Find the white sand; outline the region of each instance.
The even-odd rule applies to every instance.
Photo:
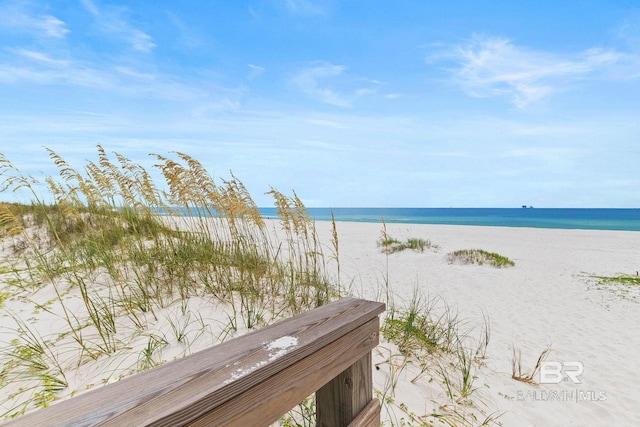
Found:
[[[400,240],[411,237],[428,239],[441,247],[437,251],[405,252],[384,256],[375,245],[381,234],[381,224],[338,223],[343,282],[352,281],[353,294],[365,298],[380,298],[387,264],[390,284],[397,301],[411,299],[415,288],[432,298],[441,297],[472,324],[481,325],[483,313],[490,318],[491,338],[484,367],[477,372],[478,397],[486,403],[488,412],[505,411],[498,420],[506,426],[586,426],[640,425],[640,387],[637,383],[637,374],[640,370],[640,340],[636,338],[636,327],[640,326],[640,290],[634,289],[625,294],[615,288],[599,289],[591,275],[608,276],[636,273],[640,268],[640,232],[628,232],[460,226],[387,224],[387,234]],[[546,362],[568,363],[567,371],[583,366],[578,385],[568,378],[559,383],[531,385],[511,379],[512,348],[521,349],[523,370],[531,370],[541,352],[549,344],[552,348]],[[499,269],[488,266],[447,264],[446,254],[454,250],[475,248],[499,253],[515,261],[515,267]],[[410,384],[405,377],[404,386],[397,387],[395,400],[421,404],[415,396],[427,396],[433,384]],[[328,223],[317,223],[322,235],[328,232]],[[386,373],[378,371],[377,385],[383,384]],[[552,380],[558,376],[550,375],[545,379]]]
[[[635,339],[635,329],[640,323],[640,291],[633,289],[625,294],[615,288],[599,289],[591,275],[613,276],[620,274],[635,274],[640,268],[640,232],[626,232],[427,225],[387,224],[387,233],[401,240],[412,237],[428,239],[440,247],[437,251],[414,252],[410,250],[385,256],[375,244],[381,233],[381,224],[338,223],[342,283],[354,296],[384,301],[386,274],[397,307],[410,300],[416,288],[427,298],[441,298],[478,332],[485,314],[491,322],[491,339],[483,366],[476,371],[474,402],[488,414],[504,412],[498,420],[505,426],[585,426],[640,425],[640,386],[635,382],[640,368],[640,340]],[[166,360],[181,356],[186,350],[195,351],[220,339],[226,318],[211,311],[205,300],[193,300],[190,318],[181,320],[178,308],[158,313],[159,321],[155,323],[149,317],[149,331],[127,343],[133,348],[142,349],[154,334],[171,339],[177,325],[209,325],[196,327],[186,341],[167,348],[159,358]],[[394,402],[407,404],[410,412],[422,417],[435,409],[445,414],[448,408],[439,408],[435,402],[443,403],[443,387],[437,376],[430,373],[414,383],[410,381],[417,373],[416,368],[407,368],[397,375],[392,394]],[[552,350],[546,361],[581,365],[584,369],[577,384],[568,379],[558,383],[531,385],[511,379],[512,348],[521,349],[523,368],[530,371],[538,356],[549,344]],[[81,390],[90,385],[111,380],[111,373],[136,369],[140,353],[127,353],[107,364],[96,366],[89,363],[80,367],[76,375],[68,374],[71,389]],[[496,252],[515,261],[515,267],[498,269],[489,266],[447,264],[446,254],[454,250],[475,248]],[[60,319],[45,312],[34,313],[29,301],[13,302],[11,306],[13,313],[30,319],[29,326],[45,332],[65,329]],[[391,390],[388,364],[375,372],[375,385],[378,390]],[[330,222],[318,222],[319,237],[327,245],[326,254],[330,253]],[[376,364],[389,356],[389,345],[383,344],[373,357]],[[14,328],[13,320],[4,312],[0,318],[3,328]],[[35,301],[52,299],[52,294],[37,293],[29,297]],[[397,423],[402,413],[390,414],[385,411],[382,416]],[[7,343],[11,337],[3,335],[2,342]],[[12,275],[4,274],[2,278],[7,281]]]

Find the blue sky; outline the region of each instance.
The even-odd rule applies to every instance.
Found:
[[[201,161],[214,176],[227,179],[230,170],[242,180],[261,207],[273,204],[264,193],[272,186],[288,194],[293,188],[307,206],[502,207],[640,207],[640,3],[634,0],[602,1],[509,1],[341,0],[127,1],[83,0],[38,1],[0,0],[0,151],[24,172],[39,177],[55,172],[43,147],[51,148],[78,168],[97,158],[96,145],[124,155],[147,167],[154,164],[148,153],[186,152]]]

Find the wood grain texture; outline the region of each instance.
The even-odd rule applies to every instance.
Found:
[[[244,393],[216,408],[195,422],[187,425],[191,427],[200,427],[213,426],[228,427],[267,426],[278,420],[282,415],[333,378],[361,359],[364,352],[369,354],[378,343],[379,327],[378,317],[369,322],[286,369],[249,389]]]
[[[348,425],[348,427],[380,427],[380,420],[381,404],[378,399],[372,399],[367,405]]]
[[[316,396],[317,419],[318,427],[347,426],[366,406],[372,399],[372,368],[371,355],[369,351],[355,363],[338,375],[317,391]]]
[[[384,310],[384,304],[351,298],[345,298],[330,304],[175,361],[60,402],[51,406],[17,418],[3,425],[9,427],[58,426],[180,426],[192,423],[238,397],[284,371],[284,375],[292,375],[288,369],[373,320]],[[296,345],[282,349],[271,345],[284,338],[295,339]],[[299,402],[315,390],[300,396]],[[271,388],[270,393],[280,393]],[[294,392],[284,389],[285,394]]]

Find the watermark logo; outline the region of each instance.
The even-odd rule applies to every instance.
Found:
[[[516,397],[518,401],[557,402],[599,402],[606,401],[608,397],[606,391],[596,390],[561,390],[557,391],[533,390],[518,390],[516,393]]]
[[[584,367],[582,363],[577,361],[557,362],[559,361],[546,361],[540,364],[540,377],[539,384],[558,384],[564,381],[571,381],[575,384],[581,384],[582,382],[580,377],[584,371]]]
[[[522,401],[534,401],[589,402],[596,402],[608,400],[606,391],[582,389],[580,386],[578,389],[570,390],[518,390],[516,396],[517,400]],[[576,361],[545,361],[540,364],[539,371],[539,382],[541,385],[546,384],[559,384],[563,382],[570,382],[575,385],[583,384],[581,377],[584,372],[584,366],[582,362]]]

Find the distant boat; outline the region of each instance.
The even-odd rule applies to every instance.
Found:
[[[522,205],[522,208],[526,209],[527,208],[533,208],[533,206]]]

